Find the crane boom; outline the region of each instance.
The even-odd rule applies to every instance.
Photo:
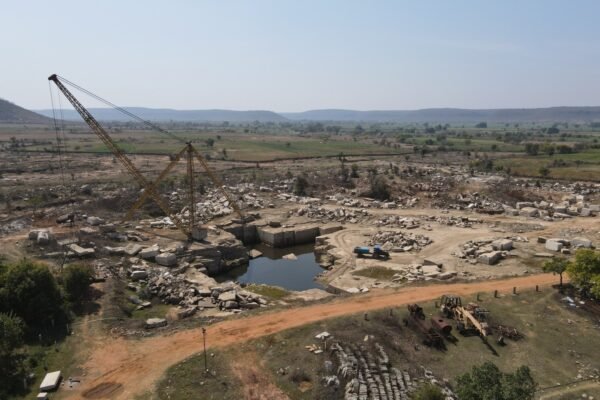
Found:
[[[57,75],[53,74],[48,79],[56,84],[59,89],[73,106],[86,123],[101,140],[139,184],[143,187],[148,194],[157,204],[171,219],[182,232],[189,236],[191,233],[179,220],[170,208],[156,191],[154,186],[145,178],[133,163],[117,145],[99,123],[92,115],[63,84],[59,79]]]
[[[229,202],[232,207],[238,215],[244,224],[245,220],[244,215],[239,207],[235,201],[231,197],[225,189],[224,184],[217,176],[212,170],[206,161],[197,150],[193,147],[193,151],[195,154],[197,159],[203,167],[210,178],[218,189],[226,198]]]
[[[187,146],[174,156],[172,161],[168,165],[159,175],[156,179],[151,185],[156,189],[158,186],[173,168],[174,168],[181,158],[181,156],[186,152]],[[130,209],[122,221],[127,221],[131,220],[135,212],[143,205],[150,195],[150,192],[144,191],[138,199]]]

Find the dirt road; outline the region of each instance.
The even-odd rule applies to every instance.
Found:
[[[318,304],[286,310],[282,310],[220,322],[207,327],[207,347],[223,347],[325,319],[367,311],[406,304],[410,302],[421,302],[437,298],[446,293],[453,293],[461,295],[498,290],[505,293],[510,293],[513,287],[523,288],[531,288],[537,285],[546,286],[557,282],[557,277],[549,274],[543,274],[493,281],[489,280],[472,283],[460,283],[404,288],[400,290],[383,290],[362,295],[339,299],[325,304]],[[109,399],[131,399],[141,393],[151,392],[154,385],[169,367],[202,350],[202,341],[199,329],[176,332],[171,335],[138,340],[113,339],[107,341],[94,349],[84,367],[87,373],[80,390],[68,394],[66,398]]]

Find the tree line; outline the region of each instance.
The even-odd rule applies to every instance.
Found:
[[[61,338],[68,334],[66,326],[71,319],[74,311],[85,297],[92,279],[92,269],[85,265],[75,264],[66,266],[60,275],[55,276],[46,265],[25,259],[13,264],[0,263],[0,398],[6,398],[10,395],[23,391],[29,372],[37,366],[38,357],[28,353],[27,344],[44,344]]]

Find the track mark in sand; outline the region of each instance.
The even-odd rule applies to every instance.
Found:
[[[238,328],[222,328],[217,332],[223,335],[234,336],[240,335],[247,332],[249,328],[245,327],[240,327]]]
[[[82,394],[84,398],[89,399],[108,399],[115,395],[116,395],[123,391],[123,385],[119,383],[111,382],[104,382],[86,391]]]

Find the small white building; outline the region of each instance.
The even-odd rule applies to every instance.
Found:
[[[40,385],[40,391],[43,392],[52,391],[57,389],[60,382],[61,376],[61,371],[55,371],[46,374],[41,384]]]

